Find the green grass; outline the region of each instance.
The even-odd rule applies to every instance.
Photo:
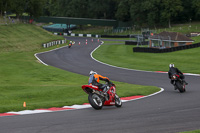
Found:
[[[180,132],[181,133],[200,133],[200,130],[196,130],[192,131]]]
[[[46,49],[42,47],[42,43],[49,42],[53,40],[63,39],[62,37],[53,35],[40,28],[33,25],[25,24],[12,24],[14,25],[0,26],[0,93],[0,113],[4,112],[13,111],[17,111],[27,109],[47,108],[54,107],[61,107],[67,105],[80,104],[88,102],[87,95],[81,88],[82,84],[87,84],[88,76],[84,76],[73,73],[49,66],[46,66],[38,62],[34,55],[36,53],[49,50],[56,48],[56,46]],[[147,86],[135,85],[119,82],[114,82],[117,87],[117,91],[118,95],[123,97],[137,95],[147,95],[155,92],[161,90],[157,87]],[[26,102],[27,106],[25,109],[23,106],[23,102]]]
[[[197,48],[179,51],[175,52],[167,53],[147,53],[133,52],[133,46],[127,45],[100,45],[102,46],[93,53],[94,58],[103,62],[117,66],[122,67],[133,69],[143,70],[154,71],[168,71],[169,67],[168,67],[170,63],[174,63],[176,67],[177,67],[182,71],[186,73],[195,73],[200,74],[200,67],[199,69],[200,63],[199,61],[200,57],[200,48]]]
[[[198,43],[200,42],[200,36],[196,36],[198,37],[192,37],[190,38],[194,40],[193,44]]]
[[[156,29],[152,29],[154,30],[158,33],[163,31],[178,32],[186,34],[188,34],[192,32],[199,32],[200,28],[200,22],[193,22],[190,24],[191,23],[180,24],[172,25],[172,27],[170,28],[166,28]]]
[[[12,53],[8,53],[0,54],[0,63],[1,61],[0,68],[1,72],[0,79],[1,77],[0,84],[0,89],[1,93],[0,102],[1,100],[0,107],[0,112],[4,112],[13,110],[15,111],[24,109],[21,104],[25,101],[27,102],[27,109],[44,108],[53,107],[51,106],[59,107],[65,105],[69,105],[77,103],[81,104],[80,103],[85,100],[86,103],[87,98],[83,91],[82,92],[80,88],[80,84],[84,84],[88,77],[81,76],[62,70],[49,66],[45,66],[37,62],[36,58],[33,56],[34,52],[16,52]],[[78,83],[74,82],[78,80]]]

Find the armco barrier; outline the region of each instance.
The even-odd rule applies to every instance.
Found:
[[[194,48],[200,47],[200,43],[196,43],[196,44],[187,45],[175,47],[169,48],[154,48],[140,47],[135,47],[133,48],[133,52],[141,52],[156,53],[161,53],[172,52],[182,50]]]
[[[67,42],[66,38],[65,40],[58,40],[47,43],[42,44],[42,47],[46,48],[56,45],[63,44]]]

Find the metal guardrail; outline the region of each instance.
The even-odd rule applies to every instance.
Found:
[[[46,43],[42,44],[42,47],[46,48],[57,45],[66,43],[67,42],[66,38],[65,40],[58,40]]]

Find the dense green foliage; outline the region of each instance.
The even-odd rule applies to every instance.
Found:
[[[167,26],[171,27],[171,23],[181,23],[183,22],[188,23],[192,21],[200,21],[200,0],[16,0],[0,0],[0,9],[1,15],[4,15],[4,11],[15,13],[20,17],[23,12],[27,12],[31,16],[37,17],[41,15],[46,16],[74,17],[83,18],[111,19],[116,19],[120,21],[127,22],[132,22],[132,26],[149,27]]]
[[[76,17],[88,18],[109,19],[115,19],[126,22],[127,21],[132,21],[134,25],[137,25],[145,27],[149,27],[162,26],[168,24],[171,28],[171,22],[175,23],[182,22],[188,22],[192,21],[199,20],[200,11],[199,10],[200,1],[196,0],[122,0],[124,1],[116,0],[61,0],[53,1],[49,0],[48,3],[50,3],[46,6],[45,15],[55,16]]]
[[[44,6],[43,6],[46,2],[48,0],[0,0],[0,10],[1,16],[4,15],[5,15],[5,10],[7,14],[12,13],[10,12],[15,13],[17,18],[21,17],[24,12],[26,12],[32,17],[38,17],[42,15],[43,14],[43,10]]]

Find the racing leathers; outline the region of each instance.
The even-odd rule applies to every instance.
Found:
[[[109,79],[106,77],[104,77],[98,74],[91,74],[89,78],[88,83],[90,85],[98,86],[100,88],[98,89],[103,89],[104,93],[105,92],[109,91],[107,90],[107,86],[104,84],[99,83],[99,80],[101,80],[109,82]]]
[[[183,81],[184,82],[187,84],[185,80],[184,81],[185,76],[183,74],[178,68],[172,67],[171,67],[168,72],[168,76],[170,80],[171,79],[171,84],[174,84],[174,80],[172,80],[171,78],[173,74],[178,74]]]

